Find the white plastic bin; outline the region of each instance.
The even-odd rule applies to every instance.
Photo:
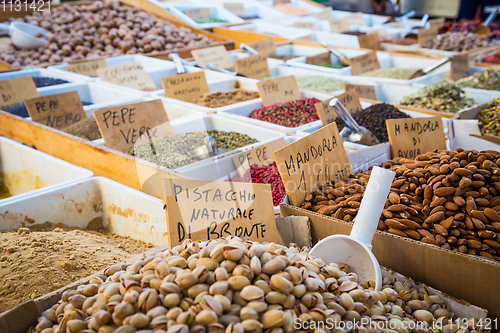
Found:
[[[323,10],[322,8],[311,3],[306,2],[301,0],[290,0],[291,4],[302,8],[307,10],[309,12],[301,15],[305,15],[312,14],[322,12]],[[261,3],[272,8],[273,4],[273,0],[264,0],[262,1],[258,1]]]
[[[307,37],[311,36],[313,32],[311,30],[292,27],[288,27],[277,24],[260,21],[255,21],[250,24],[246,24],[233,26],[228,29],[237,31],[242,30],[244,31],[250,29],[257,33],[270,35],[284,38],[289,39],[298,39]]]
[[[5,184],[13,196],[0,200],[0,207],[4,204],[11,201],[31,195],[53,189],[69,183],[82,180],[93,176],[93,172],[74,165],[28,147],[7,138],[0,137],[0,181]]]
[[[48,190],[5,203],[0,200],[0,213],[2,217],[1,231],[14,231],[21,227],[26,227],[43,224],[47,222],[64,225],[70,227],[86,228],[91,223],[99,222],[112,233],[157,245],[167,243],[167,226],[163,200],[148,195],[103,177],[94,177]]]
[[[233,63],[234,66],[234,60],[246,58],[250,56],[250,54],[236,50],[238,51],[233,51],[228,53],[228,55],[230,59]],[[271,70],[285,63],[283,60],[271,58],[267,58],[267,61],[269,69]],[[195,66],[196,66],[196,61],[192,60],[194,61],[189,62],[190,65]]]
[[[325,42],[335,47],[342,47],[346,48],[357,49],[361,48],[359,44],[358,36],[345,34],[328,32],[322,31],[315,31],[312,36],[313,41],[320,43]],[[393,39],[400,37],[400,32],[387,29],[388,33],[390,34]]]
[[[245,21],[243,19],[237,16],[220,6],[197,4],[192,4],[170,3],[172,4],[162,5],[163,8],[176,17],[194,27],[200,29],[208,29],[212,28],[226,25],[243,23]],[[194,20],[185,14],[184,11],[189,10],[198,9],[201,8],[209,8],[211,17],[227,21],[218,23],[217,22],[209,23],[198,23]]]
[[[48,77],[56,79],[60,79],[68,81],[69,83],[66,83],[44,87],[37,88],[40,94],[44,90],[57,86],[66,85],[70,83],[78,83],[82,83],[86,81],[85,79],[76,77],[67,72],[62,73],[46,70],[48,69],[39,68],[41,69],[19,70],[20,71],[7,72],[0,74],[0,81],[27,76],[38,77]]]
[[[280,131],[292,135],[298,131],[315,125],[320,123],[320,120],[314,121],[313,122],[296,127],[287,127],[264,121],[251,118],[249,118],[250,114],[263,106],[262,102],[260,99],[244,105],[233,107],[235,108],[218,111],[219,115],[262,127],[272,129],[276,131]],[[314,97],[323,100],[331,99],[332,95],[304,90],[301,90],[302,98],[312,98]]]
[[[306,57],[304,56],[302,57],[295,58],[287,61],[286,64],[290,66],[312,70],[337,75],[352,75],[351,68],[350,66],[348,67],[338,69],[309,64],[306,63]],[[389,54],[382,52],[377,52],[377,57],[381,65],[387,68],[390,67],[391,62]],[[367,51],[357,50],[338,50],[342,53],[348,58],[352,58],[363,55],[367,54]],[[331,63],[334,65],[339,65],[339,59],[335,55],[331,54]],[[328,51],[326,49],[321,53],[325,53]]]
[[[146,72],[163,68],[172,68],[172,62],[166,60],[158,59],[146,56],[140,55],[121,55],[123,56],[112,57],[104,59],[106,63],[107,67],[112,67],[129,63],[135,62],[139,62],[142,66]],[[53,71],[57,73],[64,73],[73,77],[88,81],[94,81],[99,77],[90,77],[85,75],[64,71],[63,67],[68,65],[66,62],[65,64],[53,65],[46,68],[50,71]]]
[[[285,17],[286,14],[275,10],[267,6],[262,5],[259,1],[238,0],[231,0],[230,3],[242,3],[244,7],[244,13],[245,13],[244,17],[239,17],[243,19],[246,17],[256,17],[259,19],[265,19],[267,20],[274,19],[277,17]],[[210,5],[220,6],[224,6],[224,3],[228,3],[228,0],[203,0],[202,2],[206,3]]]

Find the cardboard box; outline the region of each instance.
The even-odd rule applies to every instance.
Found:
[[[488,310],[488,314],[491,319],[500,319],[500,308],[499,304],[500,296],[500,263],[487,260],[474,256],[456,253],[409,239],[377,231],[374,236],[372,244],[374,253],[380,264],[400,273],[433,287],[449,295],[482,307]],[[286,197],[281,206],[281,215],[286,217],[292,215],[309,217],[311,226],[311,233],[313,244],[330,235],[337,234],[350,234],[352,224],[294,206],[288,204]]]

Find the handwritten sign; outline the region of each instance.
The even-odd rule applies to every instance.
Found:
[[[306,64],[310,64],[314,65],[319,64],[332,64],[331,55],[330,51],[325,53],[323,53],[313,56],[309,56],[305,58],[305,60]]]
[[[438,28],[432,28],[428,29],[419,29],[418,32],[418,42],[420,47],[423,47],[427,42],[436,38],[438,34]]]
[[[440,18],[430,19],[426,22],[428,23],[430,28],[441,28],[444,24],[446,19],[443,17]]]
[[[331,7],[327,7],[326,9],[321,12],[313,14],[313,18],[314,17],[319,20],[330,20],[328,19],[332,18],[332,9]]]
[[[364,98],[373,100],[377,100],[376,95],[375,88],[374,86],[364,85],[359,85],[349,84],[343,83],[343,88],[345,92],[350,93],[354,90],[360,98]]]
[[[376,33],[372,33],[374,34],[368,34],[360,35],[358,36],[358,40],[360,47],[361,48],[378,50],[381,49],[380,40],[380,36]]]
[[[236,72],[245,76],[249,78],[259,79],[265,77],[271,76],[266,57],[260,54],[256,55],[253,55],[245,58],[237,59],[234,62]]]
[[[69,72],[80,74],[93,77],[94,76],[98,76],[97,69],[103,68],[107,68],[106,62],[103,58],[99,60],[89,61],[85,61],[71,64],[63,67],[62,69]]]
[[[459,55],[454,55],[451,59],[451,70],[450,75],[452,80],[458,80],[462,78],[468,77],[470,76],[468,59],[468,55],[466,54],[457,54]]]
[[[323,124],[325,126],[335,121],[338,117],[337,113],[333,109],[329,104],[331,99],[314,104],[316,108],[319,117]],[[358,111],[362,110],[358,95],[355,91],[350,91],[333,98],[338,98],[348,112],[352,114]]]
[[[432,117],[428,118],[418,118],[390,119],[386,120],[386,124],[387,128],[392,157],[400,157],[412,159],[419,155],[435,149],[446,149],[446,141],[441,117]]]
[[[315,22],[299,21],[292,23],[292,26],[297,28],[313,30],[317,30],[317,27]]]
[[[352,13],[346,16],[347,19],[350,25],[359,25],[363,26],[366,25],[366,24],[363,18],[363,13],[361,12],[355,12],[357,13]]]
[[[276,49],[276,45],[273,37],[269,37],[250,43],[248,45],[259,53],[267,57],[268,56],[277,53]]]
[[[336,33],[342,33],[351,31],[350,26],[348,21],[346,18],[340,19],[335,19],[331,17],[328,20],[330,26],[331,32]]]
[[[197,20],[208,18],[211,16],[210,9],[208,8],[197,8],[195,9],[185,10],[184,13],[186,15],[192,19],[196,21]]]
[[[53,128],[62,129],[74,124],[87,117],[78,93],[74,91],[69,92],[25,100],[25,104],[28,112],[33,121],[40,123]]]
[[[0,102],[0,110],[4,110],[15,105],[23,103],[25,100],[39,96],[36,86],[31,76],[21,76],[23,77],[14,78],[6,80],[0,81],[0,93],[1,97]]]
[[[289,200],[292,205],[299,206],[304,202],[307,195],[328,181],[335,182],[344,178],[352,173],[351,167],[346,153],[336,124],[333,123],[275,152],[274,157],[287,193]]]
[[[98,125],[99,129],[107,147],[113,148],[122,151],[134,146],[137,142],[144,143],[161,140],[165,138],[174,136],[173,130],[169,122],[168,117],[160,99],[151,101],[103,109],[94,111],[94,116]]]
[[[230,12],[240,17],[244,17],[245,15],[244,3],[223,3],[223,7]]]
[[[352,58],[348,59],[351,69],[352,75],[359,75],[369,71],[381,68],[376,53],[372,51],[366,54]]]
[[[141,90],[155,88],[153,89],[157,89],[153,82],[149,76],[145,71],[142,66],[140,62],[134,62],[125,64],[112,67],[100,68],[96,70],[100,78],[104,81],[119,85]]]
[[[180,244],[186,239],[216,239],[229,236],[248,237],[253,241],[266,242],[279,242],[281,238],[277,230],[275,222],[271,189],[270,184],[258,184],[175,179],[165,178],[167,226],[168,243],[171,248]]]
[[[244,176],[245,172],[253,166],[265,166],[274,163],[273,153],[278,150],[286,146],[287,144],[284,138],[280,138],[270,142],[251,149],[240,154],[232,157],[233,162],[240,176]]]
[[[257,86],[264,106],[271,105],[278,103],[301,99],[302,97],[298,85],[294,76],[288,76],[284,77],[280,77],[263,81],[258,82]]]
[[[206,79],[205,72],[195,72],[193,73],[187,73],[175,75],[170,77],[162,78],[161,82],[163,87],[165,96],[183,101],[190,102],[204,94],[209,92],[208,85]]]
[[[233,64],[230,58],[226,49],[223,45],[213,47],[205,48],[190,51],[199,67],[206,68],[208,63],[210,63],[221,68],[227,69],[233,67]]]

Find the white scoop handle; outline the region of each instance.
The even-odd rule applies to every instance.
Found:
[[[8,31],[12,30],[10,28],[10,25],[2,23],[0,23],[0,30]]]
[[[378,222],[384,208],[384,205],[391,188],[392,182],[395,176],[395,172],[375,166],[372,170],[369,180],[362,199],[360,207],[350,234],[351,237],[360,241],[364,244],[371,250],[372,248],[372,240],[378,225]]]

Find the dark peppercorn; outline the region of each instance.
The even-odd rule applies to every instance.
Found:
[[[388,135],[385,120],[390,119],[410,118],[411,117],[405,113],[400,111],[392,105],[385,103],[373,105],[363,110],[354,113],[353,117],[358,124],[366,128],[374,134],[380,142],[388,142]],[[345,123],[338,117],[336,121],[339,131],[345,127]]]
[[[24,103],[20,104],[18,104],[2,110],[7,112],[24,118],[29,117],[29,114],[26,107]],[[83,107],[84,106],[91,105],[94,103],[82,102]]]
[[[278,207],[285,194],[285,190],[284,185],[280,176],[276,163],[275,162],[270,165],[266,166],[253,166],[248,170],[246,171],[244,176],[242,177],[237,176],[232,178],[232,181],[237,182],[253,183],[270,184],[272,191],[273,205]]]
[[[249,117],[287,127],[297,127],[320,119],[319,118],[316,111],[315,104],[321,102],[321,100],[314,98],[303,98],[303,99],[281,103],[263,107],[253,111]]]
[[[61,79],[46,77],[33,77],[33,79],[37,88],[39,87],[43,87],[57,85],[62,84],[69,83],[68,81]]]

